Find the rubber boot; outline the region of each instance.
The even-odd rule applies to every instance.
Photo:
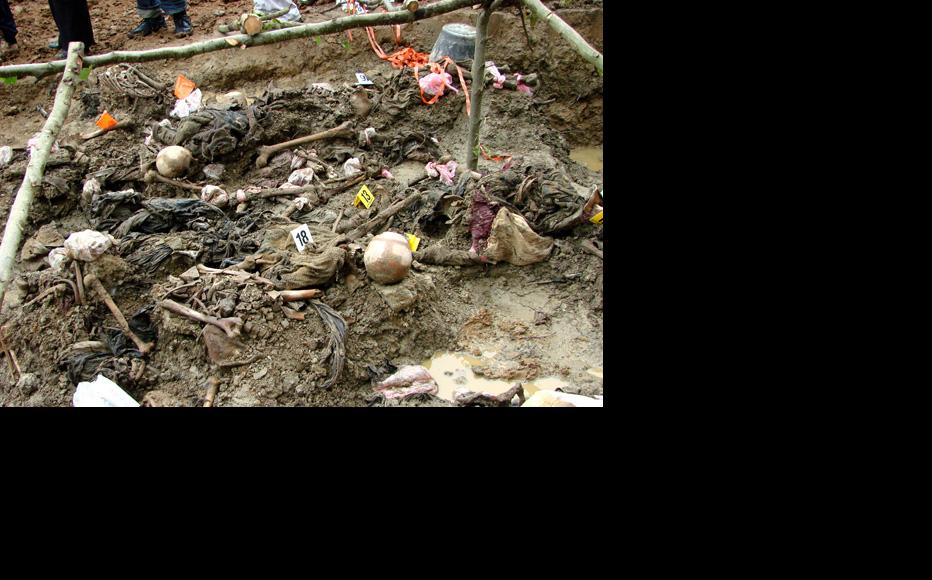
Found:
[[[183,37],[192,34],[192,26],[190,18],[184,11],[173,15],[172,16],[175,26],[174,33],[176,37]]]
[[[155,17],[143,19],[139,25],[128,33],[128,37],[146,36],[154,32],[166,27],[166,23],[164,17],[160,15]]]

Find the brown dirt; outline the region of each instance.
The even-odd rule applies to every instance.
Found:
[[[497,363],[481,370],[485,376],[520,381],[556,375],[571,384],[567,390],[591,395],[602,394],[602,377],[586,371],[602,367],[602,260],[579,249],[581,240],[601,240],[601,226],[583,225],[557,238],[550,259],[534,265],[418,266],[403,284],[386,290],[367,278],[361,257],[368,237],[346,247],[346,263],[323,288],[323,300],[347,321],[345,366],[338,382],[327,390],[329,330],[310,305],[304,307],[305,320],[290,320],[260,285],[207,276],[199,298],[214,315],[227,308],[247,322],[237,360],[257,357],[251,364],[223,370],[210,363],[199,325],[155,308],[151,316],[159,336],[140,376],[130,356],[108,361],[109,375],[138,401],[155,406],[195,406],[202,405],[209,375],[222,380],[216,406],[308,406],[389,404],[372,396],[371,371],[384,363],[419,364],[438,351],[496,352]],[[462,163],[467,124],[462,94],[445,96],[428,108],[409,92],[416,85],[409,70],[402,75],[374,56],[361,29],[349,42],[345,34],[139,65],[148,75],[169,84],[180,72],[194,80],[210,99],[233,89],[257,103],[271,86],[283,107],[258,122],[263,131],[259,139],[217,159],[227,167],[220,181],[228,192],[249,185],[275,187],[289,177],[288,165],[255,170],[256,148],[354,120],[357,131],[372,125],[382,137],[424,134],[438,140],[423,147],[434,161],[445,152]],[[602,143],[602,79],[542,22],[530,27],[533,48],[529,48],[515,9],[493,16],[488,58],[515,71],[539,73],[542,87],[531,97],[505,90],[486,93],[481,141],[489,152],[513,154],[516,166],[537,174],[553,168],[583,191],[602,182],[602,176],[568,159],[571,146]],[[80,200],[83,181],[90,173],[113,170],[104,192],[132,188],[146,198],[187,196],[168,185],[142,183],[138,165],[153,156],[142,147],[144,127],[83,142],[76,136],[90,129],[104,108],[119,118],[132,117],[148,124],[167,118],[175,99],[166,95],[150,98],[126,96],[101,83],[95,70],[74,101],[60,144],[60,162],[51,162],[32,207],[26,239],[49,223],[63,236],[92,226]],[[26,309],[21,306],[68,273],[54,274],[41,257],[18,264],[19,280],[11,286],[0,321],[5,321],[5,341],[16,353],[25,376],[16,381],[6,362],[0,363],[0,404],[10,406],[69,406],[76,386],[67,373],[71,344],[104,338],[116,322],[96,297],[76,306],[70,288]],[[127,243],[84,272],[95,271],[127,317],[162,298],[167,290],[184,283],[177,277],[195,263],[176,250],[204,250],[208,231],[177,231]],[[341,208],[347,220],[361,210],[351,207],[355,187],[292,216],[294,223],[278,218],[291,198],[273,198],[251,203],[244,219],[228,208],[225,214],[237,228],[229,231],[227,253],[239,258],[281,243],[280,233],[307,222],[320,245],[335,237],[329,228]],[[214,36],[213,28],[251,5],[251,0],[190,1],[195,38],[179,40],[166,33],[143,39],[127,39],[125,32],[137,22],[131,3],[115,0],[90,1],[99,52],[179,44]],[[58,79],[44,78],[0,86],[0,144],[21,148],[45,121],[36,108],[50,109]],[[424,161],[399,163],[385,148],[362,149],[355,140],[319,142],[318,159],[339,171],[343,154],[361,156],[366,163],[390,165],[397,181],[368,180],[381,208],[409,193],[399,183],[407,170],[419,170]],[[465,224],[423,219],[431,208],[422,202],[398,214],[390,230],[418,234],[423,248],[438,244],[463,251],[471,245]],[[55,31],[45,2],[14,2],[23,49],[14,62],[37,62],[50,56],[42,48]],[[551,6],[574,5],[559,12],[601,51],[603,18],[599,2],[555,2]],[[404,41],[428,53],[443,23],[475,21],[475,11],[469,9],[403,27]],[[383,100],[364,121],[356,120],[348,101],[356,70],[365,71],[377,85],[370,95]],[[4,222],[28,160],[19,149],[11,165],[0,170],[0,217]],[[134,259],[162,241],[177,253],[150,272]],[[338,15],[330,1],[301,9],[306,21],[321,21]],[[449,194],[451,188],[429,179],[416,186],[428,197]],[[207,184],[201,159],[188,179]],[[480,160],[480,172],[498,172],[502,163]],[[450,403],[427,398],[403,404],[443,406]],[[199,261],[219,266],[205,257],[224,245],[216,239]],[[331,83],[334,93],[311,88],[312,83]],[[390,44],[389,30],[376,31],[385,48]],[[407,94],[392,111],[388,97]],[[70,156],[70,146],[84,154],[80,161]],[[189,296],[183,291],[173,298],[183,303]]]

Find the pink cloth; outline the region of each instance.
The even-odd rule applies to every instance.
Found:
[[[499,89],[503,88],[503,83],[506,79],[506,76],[501,74],[500,72],[492,61],[488,61],[484,64],[486,65],[486,69],[493,77],[494,81],[493,86]]]
[[[493,61],[486,61],[486,71],[490,73],[493,78],[493,87],[499,89],[503,89],[503,84],[507,79],[506,75],[500,73]],[[523,75],[520,73],[515,74],[515,79],[517,86],[517,90],[531,96],[533,95],[533,91],[531,87],[521,82]]]
[[[449,88],[458,94],[458,90],[452,85],[452,76],[448,73],[445,72],[441,73],[431,73],[420,79],[419,84],[424,93],[431,95],[443,94],[445,88]]]
[[[425,169],[428,175],[433,178],[439,177],[444,184],[453,185],[453,179],[455,176],[457,165],[456,161],[451,160],[447,163],[442,165],[434,162],[430,162],[426,164]]]

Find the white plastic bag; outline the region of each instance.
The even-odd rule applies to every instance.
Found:
[[[11,146],[2,146],[0,149],[0,169],[11,162],[13,152]]]
[[[102,375],[98,375],[93,382],[79,382],[73,398],[73,407],[139,407],[139,404],[116,384]]]
[[[277,12],[285,8],[290,6],[290,10],[284,15],[277,18],[281,20],[292,21],[301,21],[301,15],[295,3],[291,0],[254,0],[254,12],[259,12],[266,14]]]
[[[201,108],[202,96],[200,89],[194,89],[188,96],[183,99],[178,100],[170,114],[172,116],[180,118],[184,118],[192,113],[197,111]]]
[[[290,175],[287,183],[298,186],[303,186],[311,183],[314,178],[314,169],[309,167],[295,170]]]
[[[201,200],[205,202],[210,203],[218,207],[226,207],[229,201],[229,195],[220,187],[213,185],[206,185],[202,188],[201,195]]]
[[[603,407],[603,401],[601,396],[595,398],[552,390],[542,390],[536,392],[526,400],[522,407],[561,407],[565,406],[580,407]]]
[[[344,175],[348,177],[362,173],[362,168],[361,161],[357,158],[350,158],[343,164]]]
[[[64,247],[68,254],[73,259],[88,262],[96,260],[99,256],[103,254],[115,243],[115,239],[109,234],[102,233],[92,230],[84,230],[84,231],[72,233],[64,242]]]
[[[52,268],[58,271],[63,270],[65,266],[69,263],[70,259],[67,252],[64,248],[53,248],[50,252],[47,258]]]

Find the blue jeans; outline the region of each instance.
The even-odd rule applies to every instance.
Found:
[[[163,10],[167,14],[171,15],[186,11],[187,7],[187,0],[136,0],[138,14],[142,19],[156,17],[161,15]]]

